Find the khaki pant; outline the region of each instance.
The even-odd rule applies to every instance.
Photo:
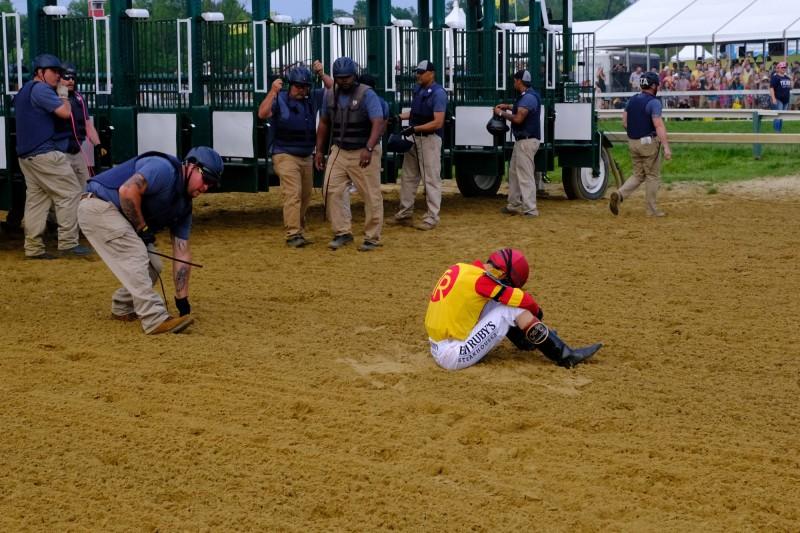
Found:
[[[82,191],[85,190],[86,184],[90,177],[85,154],[79,151],[77,154],[65,154],[73,171],[77,178]]]
[[[365,213],[365,223],[364,234],[366,242],[380,242],[383,219],[383,200],[380,185],[381,146],[375,145],[370,163],[365,169],[359,166],[361,149],[345,150],[333,145],[329,156],[325,176],[324,190],[328,216],[335,236],[352,233],[349,199],[344,198],[348,193],[348,184],[352,181],[364,201]]]
[[[640,140],[629,140],[629,150],[632,162],[633,174],[620,188],[618,192],[624,200],[643,183],[645,183],[645,193],[646,209],[649,215],[657,214],[656,202],[657,194],[661,182],[660,173],[660,149],[661,145],[658,139],[654,138],[650,144],[642,144]]]
[[[538,139],[533,138],[515,141],[509,167],[509,179],[508,210],[519,211],[525,214],[538,215],[536,200],[537,185],[536,183],[534,157],[541,143]]]
[[[404,154],[400,191],[400,208],[395,215],[396,219],[410,218],[413,214],[415,197],[420,181],[424,179],[424,187],[427,209],[423,222],[434,226],[438,224],[442,192],[441,167],[441,154],[442,138],[435,134],[424,136],[414,135],[414,144],[408,152]]]
[[[283,217],[287,239],[297,235],[302,236],[305,228],[305,218],[313,190],[313,156],[304,157],[281,153],[273,156],[273,168],[280,179],[280,183],[283,199]]]
[[[19,163],[25,179],[27,189],[25,207],[25,240],[24,249],[27,256],[42,255],[46,250],[43,237],[46,227],[47,218],[51,205],[55,205],[55,211],[58,224],[58,249],[65,251],[79,245],[79,233],[76,216],[81,188],[65,154],[57,150],[27,158],[20,158]]]
[[[158,256],[148,254],[148,250],[132,226],[114,204],[97,198],[88,198],[80,201],[78,216],[80,228],[95,250],[123,286],[115,291],[112,297],[111,311],[117,316],[135,312],[141,320],[142,327],[146,333],[151,332],[170,316],[162,299],[153,289],[153,285],[162,269],[162,264]],[[156,250],[152,244],[150,250]]]

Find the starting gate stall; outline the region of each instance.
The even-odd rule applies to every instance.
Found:
[[[267,142],[258,142],[262,138],[256,114],[257,107],[269,89],[267,70],[267,23],[263,21],[217,21],[208,19],[201,24],[201,58],[204,101],[207,105],[207,122],[211,132],[211,145],[224,158],[226,165],[225,189],[252,192],[267,188],[264,148]]]
[[[8,210],[13,203],[20,204],[19,200],[20,194],[24,199],[24,180],[20,172],[15,152],[14,119],[11,113],[12,99],[23,83],[21,30],[19,13],[2,13],[3,59],[3,71],[0,79],[2,94],[0,101],[0,209]],[[12,200],[16,195],[18,202]]]
[[[293,25],[288,17],[269,15],[268,0],[253,0],[253,20],[225,22],[220,13],[200,13],[201,0],[184,0],[185,18],[151,21],[147,10],[131,9],[131,0],[111,0],[109,16],[71,17],[53,0],[28,0],[31,56],[43,52],[55,53],[79,66],[78,88],[86,95],[104,143],[111,146],[113,163],[153,149],[183,155],[194,145],[211,145],[226,160],[225,190],[256,191],[268,189],[270,181],[269,127],[257,118],[257,109],[275,77],[284,76],[290,67],[320,59],[328,73],[336,57],[348,56],[376,78],[376,91],[389,102],[392,115],[410,107],[417,62],[431,59],[450,98],[443,142],[443,179],[454,176],[463,195],[494,195],[498,189],[514,144],[510,135],[497,140],[484,129],[496,103],[514,100],[513,72],[526,67],[532,74],[534,88],[542,95],[542,144],[535,161],[538,172],[552,171],[558,157],[565,191],[570,198],[602,198],[608,179],[608,161],[594,114],[593,65],[594,35],[571,32],[571,0],[560,0],[563,21],[550,20],[546,0],[529,0],[531,17],[528,28],[495,22],[495,0],[469,2],[466,15],[444,17],[444,0],[419,0],[420,25],[414,28],[410,21],[390,21],[390,0],[367,0],[367,27],[355,27],[352,19],[333,19],[332,0],[312,0],[313,24]],[[10,100],[22,80],[22,48],[19,15],[3,13],[4,64],[0,118],[5,146],[0,146],[0,205],[10,197],[9,178],[17,161],[5,149],[14,145]],[[403,155],[384,152],[382,181],[394,181]]]
[[[115,72],[115,84],[122,84],[125,90],[117,101],[124,105],[116,105],[112,111],[114,134],[112,149],[114,161],[119,162],[139,154],[154,150],[181,156],[192,146],[191,115],[192,93],[196,89],[193,78],[193,22],[191,18],[172,20],[151,20],[146,9],[127,9],[119,22],[118,46],[121,54],[114,59],[120,62]]]
[[[446,44],[447,86],[451,92],[456,122],[454,154],[456,179],[460,190],[466,196],[496,194],[505,173],[505,163],[514,147],[510,133],[502,140],[495,139],[485,131],[485,123],[491,116],[491,108],[499,102],[512,102],[517,95],[513,87],[513,74],[520,69],[530,70],[533,80],[532,86],[542,97],[541,123],[542,129],[542,143],[536,157],[537,172],[553,171],[556,156],[562,169],[562,181],[568,198],[596,199],[603,196],[607,183],[607,157],[601,149],[601,135],[597,130],[594,108],[593,72],[594,34],[574,34],[560,24],[551,24],[545,4],[537,0],[532,0],[530,26],[521,28],[509,23],[494,23],[494,2],[484,2],[483,22],[486,27],[479,29],[450,29]],[[568,0],[564,0],[564,13],[571,13]]]
[[[91,17],[66,17],[66,9],[55,6],[45,6],[39,13],[39,30],[36,46],[37,53],[52,53],[64,62],[73,63],[77,70],[76,88],[84,98],[88,111],[104,145],[110,145],[111,77],[111,53],[110,22],[107,16]],[[111,162],[109,158],[95,165],[98,154],[84,146],[85,152],[90,166],[108,166]]]

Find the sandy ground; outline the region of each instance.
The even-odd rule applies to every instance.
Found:
[[[612,218],[605,202],[571,202],[555,196],[540,202],[541,218],[501,217],[503,198],[470,200],[447,194],[440,228],[426,233],[406,228],[385,228],[383,249],[365,255],[351,248],[330,253],[318,195],[309,221],[315,245],[298,251],[284,247],[278,193],[210,195],[199,199],[192,243],[195,259],[206,267],[192,271],[191,298],[196,322],[186,334],[148,338],[135,324],[109,320],[110,295],[117,283],[101,261],[24,262],[20,241],[0,241],[0,531],[382,531],[797,531],[800,523],[800,338],[796,318],[800,313],[800,177],[723,185],[712,195],[701,186],[674,185],[662,191],[660,206],[670,214],[661,220],[645,218],[641,193],[625,202],[621,216]],[[572,344],[606,343],[594,360],[571,371],[554,366],[538,354],[516,352],[508,342],[477,366],[455,374],[438,369],[428,354],[423,321],[429,290],[452,262],[482,258],[504,244],[523,249],[534,262],[529,288],[545,308],[545,320]],[[393,213],[397,192],[388,187],[385,211]],[[360,233],[364,215],[357,201],[355,228]]]

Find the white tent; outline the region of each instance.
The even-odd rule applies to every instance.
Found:
[[[598,29],[610,21],[608,20],[595,20],[593,21],[587,21],[573,22],[572,29],[572,33],[595,33]],[[529,26],[525,25],[523,26],[517,26],[515,32],[529,32]]]
[[[775,40],[800,37],[800,26],[796,26],[800,18],[800,2],[783,0],[758,0],[741,12],[739,16],[729,22],[716,33],[714,42],[733,42]],[[787,30],[794,28],[791,34],[787,35]]]
[[[596,31],[596,47],[602,48],[639,47],[684,44],[723,43],[740,43],[748,41],[776,41],[800,38],[800,1],[796,0],[638,0]]]
[[[690,45],[686,45],[679,51],[677,55],[673,55],[670,60],[671,62],[680,61],[692,61],[700,57],[707,59],[713,58],[712,54],[702,46],[698,47]]]
[[[612,48],[646,46],[646,37],[655,31],[678,12],[691,4],[694,0],[638,0],[599,29],[596,33],[596,46],[600,48]]]
[[[715,42],[714,35],[719,29],[734,19],[755,0],[702,0],[693,2],[652,33],[646,36],[646,41],[650,46],[657,45],[666,45]]]

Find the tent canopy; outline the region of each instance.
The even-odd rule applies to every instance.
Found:
[[[754,1],[752,0],[703,0],[698,2],[694,2],[676,15],[653,33],[647,36],[647,43],[651,45],[660,45],[690,43],[706,43],[715,42],[714,33],[733,19],[744,9]]]
[[[743,11],[741,15],[732,20],[717,32],[715,42],[739,42],[753,40],[782,40],[786,38],[795,38],[800,37],[800,31],[795,31],[793,36],[785,34],[793,25],[800,30],[795,24],[800,20],[800,2],[781,0],[757,0]]]
[[[800,2],[796,0],[638,0],[596,31],[596,46],[600,48],[636,47],[702,43],[737,43],[751,41],[778,40],[800,38]]]
[[[691,4],[694,0],[638,0],[599,29],[596,33],[596,47],[612,48],[646,46],[645,39],[681,10]]]

